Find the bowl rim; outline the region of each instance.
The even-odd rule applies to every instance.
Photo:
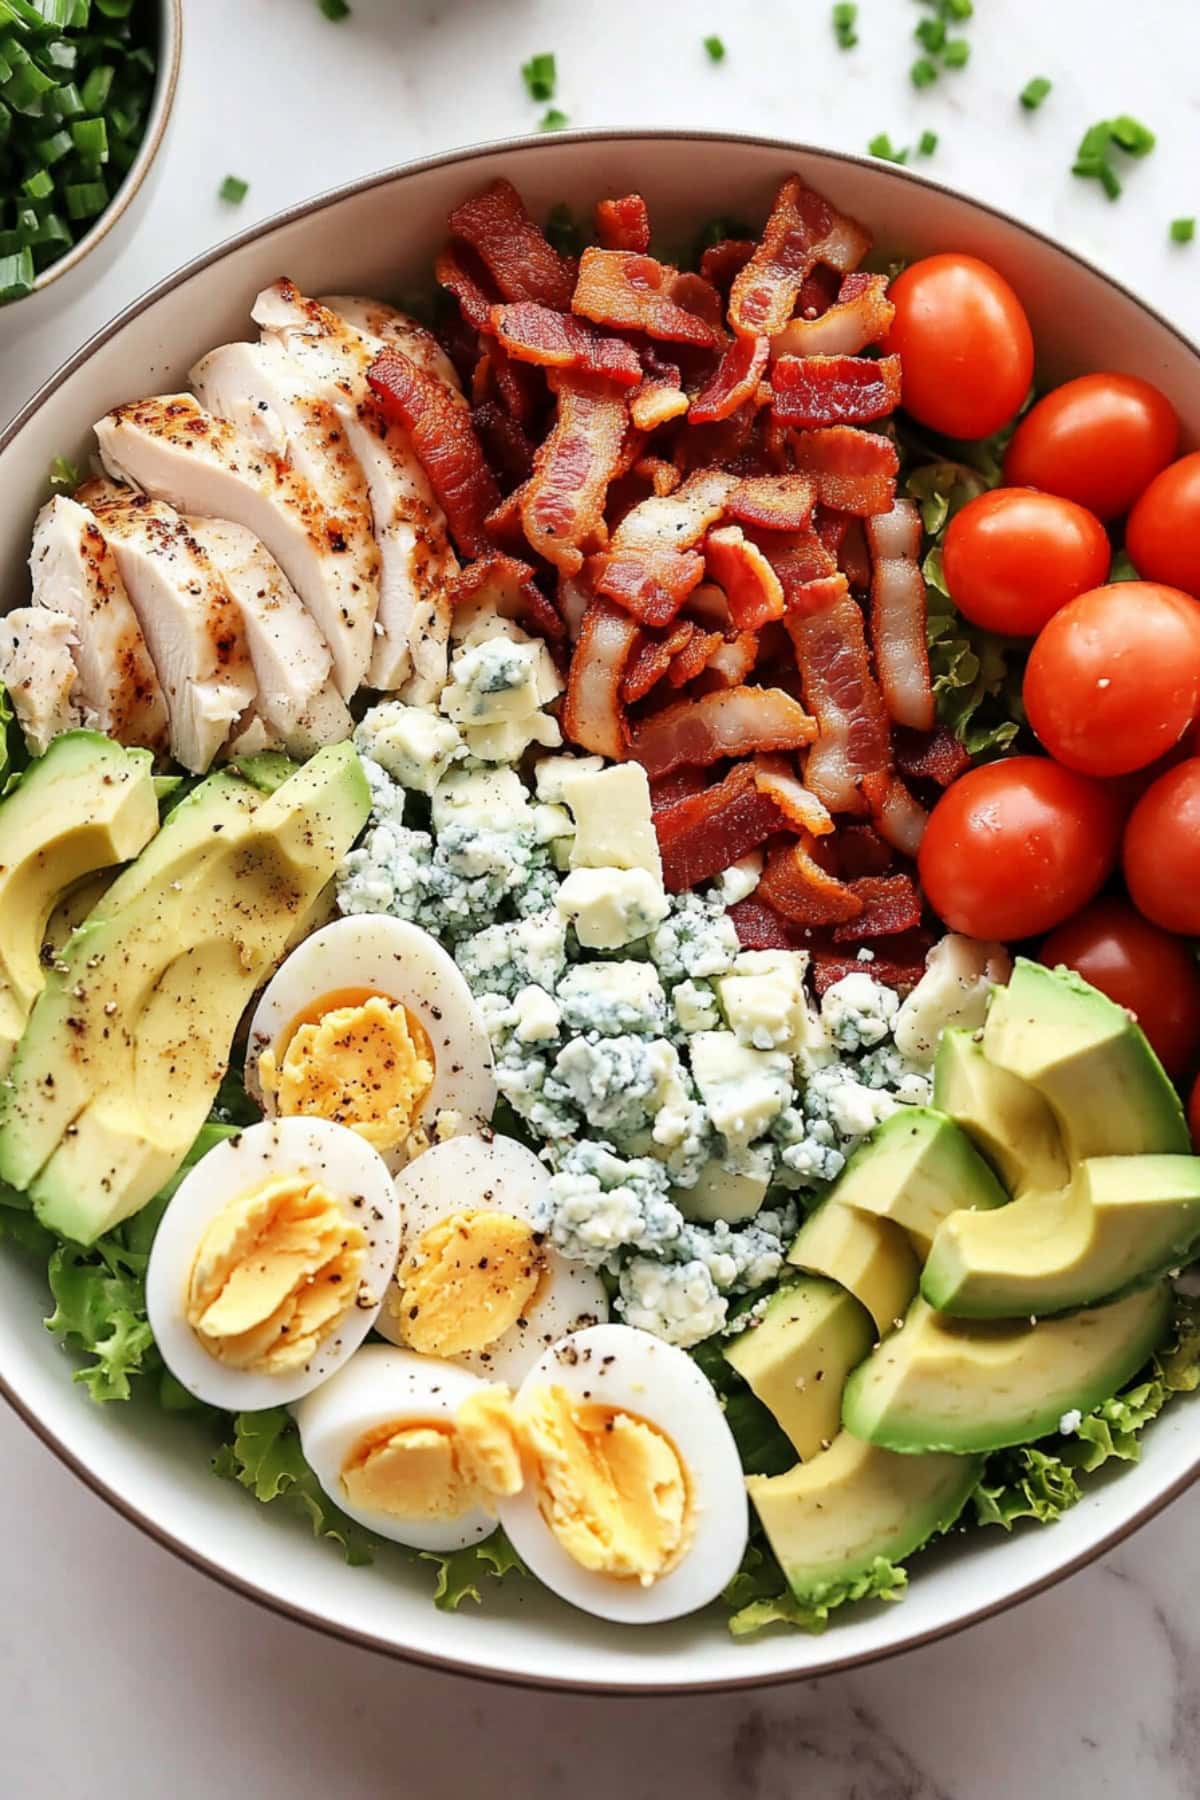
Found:
[[[160,1547],[222,1586],[275,1614],[351,1645],[410,1664],[503,1687],[641,1698],[753,1690],[860,1669],[950,1637],[1051,1589],[1131,1537],[1200,1480],[1200,1446],[1189,1469],[1140,1507],[1132,1517],[1104,1532],[1093,1544],[1041,1576],[940,1626],[932,1626],[890,1646],[831,1655],[817,1667],[655,1683],[505,1673],[491,1665],[404,1647],[373,1633],[343,1625],[242,1578],[140,1512],[137,1505],[102,1479],[19,1397],[0,1368],[0,1395],[49,1451],[91,1491]],[[268,216],[188,260],[130,302],[56,369],[0,432],[0,454],[7,450],[43,404],[102,348],[158,300],[244,246],[286,224],[316,217],[332,206],[406,176],[564,142],[696,142],[714,145],[736,143],[777,152],[783,157],[810,156],[871,170],[895,181],[930,188],[990,216],[1054,249],[1134,304],[1200,360],[1200,345],[1133,289],[1073,249],[1001,208],[920,173],[862,155],[795,140],[747,132],[630,127],[563,130],[550,136],[534,133],[478,142],[390,166],[326,190]],[[177,75],[179,39],[176,31],[171,92]],[[181,0],[169,0],[178,19]]]
[[[117,223],[137,195],[161,147],[176,95],[182,54],[183,0],[158,0],[160,54],[151,109],[135,158],[118,190],[88,230],[62,255],[40,272],[24,301],[46,291],[57,279],[79,265]]]

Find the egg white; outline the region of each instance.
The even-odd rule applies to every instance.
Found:
[[[649,1587],[586,1570],[569,1556],[541,1515],[537,1483],[528,1479],[520,1494],[499,1502],[500,1521],[520,1557],[543,1584],[572,1605],[599,1617],[626,1623],[657,1623],[693,1612],[716,1598],[739,1567],[747,1539],[748,1509],[740,1457],[714,1390],[691,1358],[677,1348],[630,1326],[612,1323],[576,1332],[543,1354],[522,1382],[515,1404],[519,1416],[523,1398],[535,1387],[560,1386],[576,1397],[629,1412],[661,1429],[675,1447],[688,1478],[693,1512],[693,1538],[678,1564]]]
[[[487,1210],[507,1214],[539,1226],[543,1216],[540,1209],[550,1175],[537,1157],[518,1141],[502,1136],[463,1135],[431,1147],[404,1170],[395,1183],[401,1212],[400,1265],[428,1228],[459,1211]],[[598,1273],[545,1247],[546,1271],[535,1301],[523,1322],[518,1321],[484,1350],[466,1353],[451,1360],[489,1379],[516,1384],[549,1346],[580,1326],[607,1319],[610,1304]],[[376,1329],[393,1344],[403,1343],[399,1319],[400,1291],[393,1282],[376,1322]]]
[[[460,970],[435,938],[419,926],[384,915],[357,915],[336,920],[304,940],[284,962],[262,994],[251,1021],[245,1075],[247,1088],[269,1114],[274,1112],[274,1097],[264,1094],[257,1067],[262,1053],[273,1046],[281,1059],[288,1030],[324,996],[365,988],[402,1004],[422,1023],[432,1045],[435,1067],[433,1083],[421,1109],[421,1121],[429,1125],[441,1110],[461,1112],[470,1130],[488,1123],[497,1099],[490,1042],[480,1011]],[[404,1164],[403,1149],[385,1158],[393,1168]]]
[[[167,1206],[154,1238],[146,1276],[147,1311],[152,1332],[169,1370],[187,1391],[202,1401],[231,1411],[254,1410],[288,1403],[310,1392],[342,1366],[363,1341],[376,1318],[396,1260],[400,1234],[399,1208],[390,1173],[380,1156],[356,1132],[318,1118],[288,1118],[261,1123],[214,1147],[188,1174]],[[277,1175],[300,1174],[322,1183],[341,1203],[348,1219],[364,1227],[369,1239],[360,1283],[371,1304],[353,1302],[307,1364],[298,1369],[269,1373],[227,1367],[208,1351],[187,1320],[187,1298],[192,1267],[205,1231],[224,1206]]]
[[[452,1420],[462,1402],[485,1384],[460,1366],[400,1349],[374,1344],[363,1346],[337,1374],[292,1408],[305,1456],[327,1496],[342,1510],[373,1533],[419,1550],[450,1551],[478,1542],[497,1530],[497,1516],[478,1507],[450,1520],[405,1520],[395,1515],[352,1505],[340,1481],[341,1470],[362,1436],[387,1424],[419,1424],[441,1419]]]

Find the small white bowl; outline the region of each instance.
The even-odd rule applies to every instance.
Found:
[[[517,184],[538,217],[563,200],[583,211],[600,195],[640,190],[665,241],[683,241],[713,213],[762,219],[781,176],[793,168],[900,252],[960,249],[993,261],[1011,279],[1030,311],[1044,380],[1112,366],[1159,383],[1181,413],[1188,443],[1200,441],[1200,352],[1167,321],[1076,255],[1004,215],[888,165],[775,141],[680,133],[567,133],[460,151],[367,178],[270,219],[190,264],[137,301],[77,353],[0,437],[2,606],[24,603],[30,530],[53,456],[87,457],[92,422],[119,401],[176,386],[203,350],[249,332],[249,306],[258,289],[286,272],[311,294],[333,291],[402,296],[428,289],[449,210],[465,195],[503,173]],[[347,1569],[329,1543],[314,1542],[300,1523],[274,1518],[235,1485],[212,1479],[207,1438],[149,1405],[95,1407],[69,1379],[69,1364],[40,1323],[47,1309],[43,1273],[0,1244],[0,1389],[48,1446],[99,1494],[161,1543],[242,1593],[348,1640],[438,1667],[524,1684],[637,1692],[727,1688],[812,1676],[865,1663],[947,1634],[1045,1588],[1125,1537],[1188,1487],[1200,1471],[1197,1403],[1179,1397],[1148,1433],[1142,1462],[1090,1481],[1084,1500],[1052,1528],[974,1533],[950,1540],[916,1561],[903,1602],[852,1609],[819,1637],[780,1633],[735,1645],[716,1611],[651,1628],[622,1627],[583,1617],[528,1584],[512,1584],[457,1616],[433,1609],[431,1568],[384,1553],[375,1569]]]
[[[140,220],[144,217],[161,168],[160,154],[172,112],[178,80],[182,43],[182,0],[158,0],[158,53],[154,91],[143,134],[133,162],[107,207],[75,243],[37,276],[30,294],[0,306],[0,349],[8,348],[26,329],[54,317],[81,292],[86,281],[94,284],[129,244]]]

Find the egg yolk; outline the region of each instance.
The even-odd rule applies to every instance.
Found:
[[[295,1027],[279,1059],[273,1046],[260,1055],[258,1069],[263,1092],[273,1097],[277,1114],[319,1116],[355,1130],[375,1148],[384,1153],[399,1147],[413,1130],[435,1076],[434,1055],[427,1033],[402,1004],[376,993],[356,1003],[334,1007]]]
[[[471,1469],[474,1481],[487,1496],[507,1497],[518,1493],[524,1485],[520,1445],[513,1412],[511,1390],[500,1383],[479,1389],[460,1405],[455,1418],[462,1460]]]
[[[344,1495],[351,1505],[405,1519],[454,1519],[479,1506],[491,1512],[495,1498],[518,1493],[523,1480],[519,1450],[513,1426],[510,1389],[501,1386],[482,1389],[462,1404],[454,1420],[388,1422],[364,1434],[349,1453],[340,1473]]]
[[[322,1184],[295,1174],[278,1175],[228,1203],[212,1220],[200,1242],[190,1274],[186,1304],[186,1319],[207,1350],[219,1361],[231,1367],[272,1374],[304,1366],[342,1317],[357,1303],[367,1246],[366,1234]]]
[[[578,1399],[556,1385],[523,1395],[519,1428],[527,1455],[535,1466],[542,1516],[565,1552],[584,1569],[648,1586],[669,1572],[685,1554],[692,1534],[692,1511],[685,1467],[671,1442],[655,1425],[624,1411]]]
[[[540,1235],[525,1221],[497,1211],[479,1210],[451,1214],[427,1229],[397,1271],[398,1296],[391,1303],[405,1345],[421,1354],[451,1356],[484,1350],[527,1315],[536,1298],[546,1270]]]

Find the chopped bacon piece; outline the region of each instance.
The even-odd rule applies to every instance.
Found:
[[[865,803],[858,784],[870,773],[886,770],[890,763],[890,736],[887,712],[869,666],[862,614],[856,603],[846,595],[824,610],[804,617],[789,612],[785,621],[794,646],[804,697],[817,722],[819,735],[805,767],[806,785],[834,812],[862,812]]]
[[[729,639],[709,658],[705,673],[710,680],[716,679],[723,688],[739,687],[754,668],[758,652],[758,634],[746,630]]]
[[[621,689],[621,699],[628,705],[643,699],[667,673],[673,658],[685,647],[697,629],[692,621],[678,621],[665,638],[654,637],[647,633],[641,633],[629,660]]]
[[[787,922],[768,904],[755,893],[729,907],[727,915],[734,926],[741,948],[751,950],[794,949],[794,940]]]
[[[840,279],[837,271],[818,264],[802,283],[796,304],[796,315],[806,320],[813,320],[825,313],[837,297]]]
[[[652,455],[642,455],[634,466],[632,473],[650,485],[656,496],[661,497],[674,492],[679,487],[681,480],[680,472],[673,463]]]
[[[700,258],[700,274],[720,291],[727,292],[737,274],[749,261],[757,247],[753,239],[723,239],[705,249]]]
[[[778,688],[737,687],[675,702],[634,728],[633,752],[652,778],[666,774],[681,764],[690,763],[706,766],[725,757],[744,756],[759,750],[796,749],[812,741],[817,725],[794,698]]]
[[[485,358],[495,389],[509,415],[523,427],[530,425],[542,406],[545,391],[538,369],[513,360],[500,342],[491,339]]]
[[[469,412],[460,399],[443,381],[425,372],[400,351],[385,348],[368,369],[367,381],[385,417],[404,426],[442,507],[457,548],[466,556],[482,555],[493,549],[484,522],[500,500],[499,489],[487,464]]]
[[[725,591],[733,623],[738,630],[756,630],[769,620],[782,617],[784,610],[784,591],[770,562],[758,546],[746,538],[740,526],[732,525],[712,530],[705,542],[706,573]]]
[[[750,476],[741,480],[730,495],[727,510],[733,518],[760,531],[783,532],[806,532],[811,524],[814,502],[814,488],[806,476],[791,473],[787,474]]]
[[[941,726],[928,737],[900,729],[894,735],[895,761],[900,772],[910,779],[928,779],[945,789],[964,772],[970,763],[969,753],[950,729]]]
[[[536,551],[568,575],[577,573],[583,563],[583,546],[606,539],[603,511],[608,488],[619,468],[628,422],[627,402],[619,389],[595,378],[555,371],[550,378],[558,403],[555,424],[535,454],[533,475],[522,491],[521,516],[527,538]]]
[[[733,630],[732,621],[727,599],[723,592],[715,583],[705,582],[700,585],[689,598],[687,608],[689,615],[701,621],[707,628],[720,630],[727,635]]]
[[[783,590],[787,615],[798,619],[827,609],[847,594],[846,578],[838,572],[834,558],[817,532],[809,530],[792,533],[764,534],[756,540],[775,571]]]
[[[925,952],[894,959],[878,954],[867,964],[855,957],[841,956],[818,950],[813,956],[813,981],[817,996],[822,997],[828,988],[848,975],[868,973],[874,981],[894,989],[903,997],[913,990],[925,972]]]
[[[477,332],[491,334],[491,309],[494,302],[494,286],[482,261],[467,245],[446,244],[435,259],[435,280],[457,300],[462,316]]]
[[[720,343],[717,330],[672,296],[679,271],[648,256],[629,252],[591,248],[585,250],[581,259],[578,279],[570,306],[575,314],[617,329],[637,329],[656,339],[711,348]]]
[[[900,873],[891,875],[859,878],[847,884],[862,906],[852,925],[839,925],[833,932],[834,943],[894,935],[916,929],[920,925],[922,909],[920,897],[910,875]]]
[[[822,802],[805,786],[782,756],[760,755],[754,761],[754,778],[759,789],[770,797],[791,826],[814,837],[821,837],[834,832],[834,821]]]
[[[804,282],[818,263],[823,263],[844,274],[855,268],[870,247],[870,236],[853,221],[836,213],[829,203],[804,185],[798,176],[790,176],[781,185],[758,247],[733,283],[729,310],[731,323],[738,336],[773,335],[782,330],[790,318]]]
[[[560,572],[557,585],[557,599],[558,609],[565,623],[568,637],[571,642],[577,642],[585,615],[594,597],[590,583],[583,576],[565,577]]]
[[[751,764],[739,763],[721,781],[654,813],[654,821],[662,857],[664,886],[671,892],[679,892],[719,872],[784,828],[784,821],[773,802],[756,787]]]
[[[870,823],[844,823],[838,828],[835,848],[837,873],[849,881],[864,876],[883,874],[893,868],[895,859],[893,849]]]
[[[591,567],[596,592],[616,601],[644,626],[665,626],[671,622],[704,575],[704,558],[696,552],[652,549],[632,551],[614,550],[594,558]]]
[[[725,351],[715,371],[690,404],[689,417],[693,424],[718,422],[727,418],[754,397],[767,364],[769,345],[765,337],[736,338]]]
[[[871,562],[862,520],[846,515],[833,515],[847,520],[847,528],[837,552],[839,569],[844,573],[851,588],[861,593],[869,589],[871,576]]]
[[[845,276],[835,302],[823,308],[813,317],[799,316],[789,321],[771,340],[771,356],[854,355],[884,338],[893,321],[895,309],[887,296],[888,282],[885,275],[856,272]]]
[[[734,478],[720,471],[700,471],[668,495],[649,496],[628,511],[613,532],[607,558],[597,558],[597,588],[628,604],[646,624],[666,624],[703,576],[703,558],[688,555],[722,515],[729,493],[736,484]]]
[[[651,236],[649,216],[645,200],[639,194],[634,193],[620,198],[599,201],[595,208],[596,233],[604,249],[644,254],[648,250]]]
[[[620,609],[601,599],[592,602],[584,615],[571,663],[562,717],[565,736],[586,750],[619,761],[628,755],[628,727],[621,707],[621,684],[639,630],[635,620]]]
[[[766,407],[760,407],[757,396],[727,419],[714,424],[694,426],[688,421],[677,436],[672,454],[675,460],[690,473],[719,470],[740,476],[768,472],[771,467],[762,448],[755,441],[760,418],[771,418]]]
[[[885,840],[896,849],[913,858],[917,855],[929,815],[912,795],[902,780],[891,771],[880,771],[863,778],[863,787],[876,827]]]
[[[919,510],[912,500],[897,500],[890,512],[870,519],[865,529],[873,563],[871,582],[871,636],[880,685],[891,717],[899,724],[925,731],[933,729],[935,712],[926,634],[926,588],[918,563],[922,528]]]
[[[689,405],[687,394],[677,382],[648,377],[631,397],[630,408],[632,420],[639,430],[650,432],[687,412]]]
[[[455,616],[474,605],[489,613],[520,622],[551,641],[558,642],[565,636],[564,622],[554,605],[538,587],[532,569],[526,563],[501,553],[488,553],[466,565],[448,588],[448,599]]]
[[[707,784],[704,772],[697,768],[684,766],[664,777],[651,783],[650,790],[652,812],[656,813],[665,807],[673,806],[677,801],[701,791]]]
[[[889,415],[900,403],[900,357],[887,355],[878,359],[819,355],[800,357],[781,356],[772,367],[771,380],[775,418],[790,426],[811,429],[839,424],[868,422]]]
[[[521,362],[550,367],[569,368],[587,374],[605,377],[628,387],[641,383],[644,374],[636,350],[624,339],[606,336],[587,322],[531,302],[492,307],[489,325],[509,355]]]
[[[694,629],[688,641],[673,657],[667,675],[668,684],[675,688],[682,687],[703,672],[712,656],[720,648],[724,641],[722,634]]]
[[[575,277],[574,263],[558,254],[529,215],[516,189],[507,180],[498,179],[490,187],[459,205],[450,213],[449,226],[453,235],[466,241],[477,253],[486,266],[503,299],[511,301],[535,301],[560,311],[569,310]]]
[[[848,531],[852,523],[857,523],[851,515],[822,508],[813,520],[813,528],[830,555],[836,562]]]
[[[670,285],[670,297],[676,304],[703,321],[712,329],[717,345],[724,344],[726,337],[724,326],[724,308],[721,296],[714,285],[697,272],[685,270],[677,273]]]
[[[812,477],[819,501],[828,507],[861,516],[889,512],[894,501],[898,461],[896,450],[885,436],[841,425],[815,431],[795,433],[792,441],[797,468]]]
[[[854,919],[862,910],[863,902],[851,888],[820,867],[801,840],[774,849],[770,855],[756,894],[789,921],[809,927],[837,924]]]
[[[472,410],[472,420],[483,447],[488,462],[495,473],[502,493],[507,494],[527,479],[532,469],[534,448],[523,427],[495,400],[487,400]]]

